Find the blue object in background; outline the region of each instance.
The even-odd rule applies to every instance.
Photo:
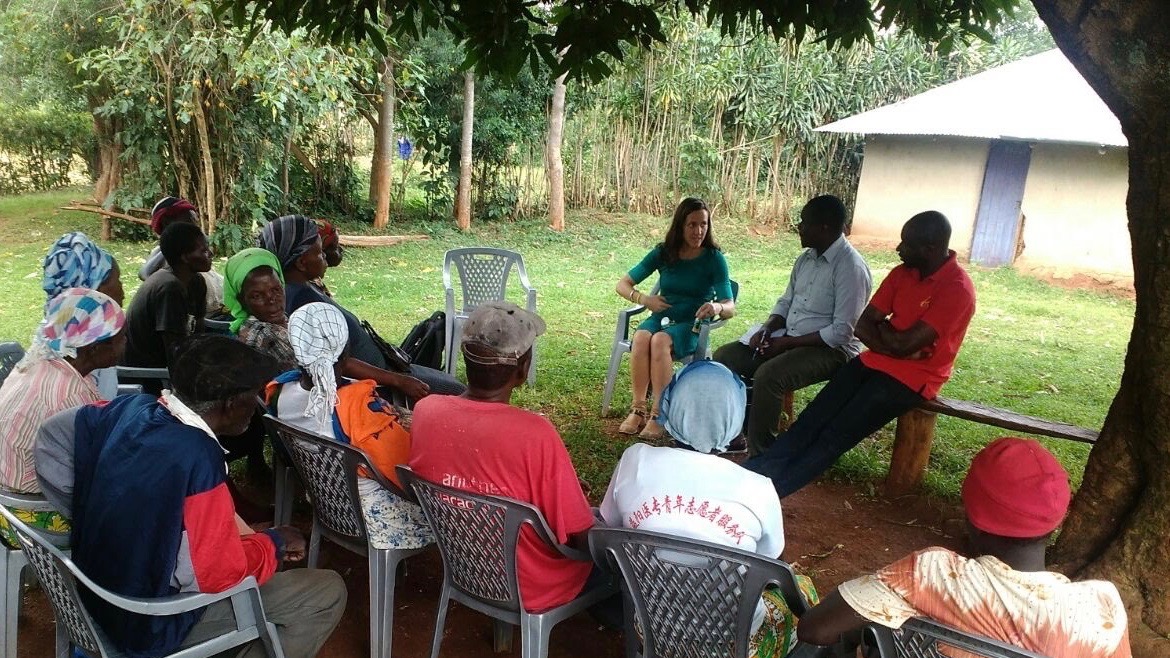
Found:
[[[410,140],[405,137],[400,137],[398,140],[398,152],[402,160],[407,160],[411,157],[413,150],[413,146]]]

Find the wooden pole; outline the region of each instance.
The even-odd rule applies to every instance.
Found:
[[[886,495],[897,496],[909,493],[915,490],[921,485],[929,459],[934,438],[937,413],[913,409],[898,417],[889,472],[885,484]]]

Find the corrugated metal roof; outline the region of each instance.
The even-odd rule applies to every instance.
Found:
[[[1052,50],[962,79],[899,102],[821,126],[818,131],[868,134],[941,135],[1072,143],[1112,146],[1128,146],[1117,118],[1059,50]]]

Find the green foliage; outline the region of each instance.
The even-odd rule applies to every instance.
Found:
[[[263,220],[287,209],[282,180],[291,138],[305,137],[308,150],[323,158],[318,174],[328,180],[314,181],[317,194],[309,196],[309,207],[323,195],[336,199],[353,191],[352,144],[319,136],[319,124],[340,121],[339,110],[365,101],[357,97],[350,80],[369,71],[352,50],[315,46],[302,35],[269,34],[245,48],[247,31],[215,20],[211,3],[199,0],[121,0],[118,10],[105,17],[102,28],[115,37],[117,45],[98,47],[78,59],[77,66],[95,95],[102,89],[117,90],[95,109],[95,114],[116,127],[125,177],[109,202],[122,207],[148,207],[162,194],[176,194],[193,199],[220,253],[229,253],[246,241]],[[224,225],[240,226],[218,235],[214,233]]]
[[[71,111],[56,105],[45,104],[31,107],[0,102],[0,157],[3,161],[0,171],[0,194],[10,194],[51,189],[69,184],[75,156],[83,158],[90,156],[94,146],[92,119],[88,113]]]
[[[717,183],[721,159],[716,143],[707,138],[693,135],[683,142],[679,152],[680,166],[678,193],[708,199],[715,199],[719,189]]]
[[[478,70],[514,75],[524,68],[548,67],[556,74],[568,70],[572,77],[598,81],[610,74],[613,60],[621,60],[630,46],[644,47],[667,40],[661,16],[685,12],[703,16],[708,23],[721,25],[725,37],[754,31],[799,43],[807,39],[845,48],[875,39],[875,26],[885,31],[895,27],[944,45],[970,38],[984,38],[1018,6],[1018,0],[939,0],[929,3],[901,0],[825,2],[810,0],[562,0],[547,10],[543,5],[517,0],[470,2],[455,0],[388,0],[380,3],[358,0],[219,0],[219,6],[257,27],[268,22],[290,33],[305,28],[334,43],[368,39],[380,44],[382,23],[392,17],[391,29],[398,34],[412,34],[439,27],[450,31],[467,48],[467,64],[475,64]]]
[[[527,70],[513,78],[503,79],[490,75],[476,77],[475,114],[473,129],[473,216],[486,219],[513,218],[519,203],[519,186],[506,178],[509,170],[531,163],[531,154],[542,142],[547,126],[544,110],[551,90],[542,79]],[[447,206],[446,188],[454,186],[433,180],[440,170],[453,179],[457,176],[462,122],[464,76],[457,67],[465,54],[450,34],[434,31],[418,41],[403,45],[411,66],[422,71],[425,81],[416,84],[412,92],[412,107],[418,118],[412,120],[416,144],[421,150],[424,164],[436,172],[424,186],[428,195],[428,207],[436,209]]]
[[[1006,24],[996,43],[957,44],[946,57],[914,35],[887,33],[846,50],[815,42],[796,48],[743,28],[739,34],[725,36],[727,25],[714,25],[686,16],[663,18],[669,43],[631,54],[603,84],[570,89],[565,137],[566,186],[569,205],[660,212],[674,199],[695,189],[719,190],[711,196],[727,208],[777,220],[784,218],[791,199],[829,192],[850,199],[860,167],[860,138],[814,131],[818,126],[917,94],[930,88],[1052,47],[1051,38],[1031,13]],[[679,155],[697,140],[711,140],[720,156],[719,166],[707,170],[705,181],[696,180],[687,161]]]

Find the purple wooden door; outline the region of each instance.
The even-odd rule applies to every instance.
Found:
[[[993,140],[989,149],[971,249],[970,261],[986,267],[996,267],[1011,264],[1014,260],[1020,226],[1022,200],[1030,162],[1031,147],[1027,142]]]

